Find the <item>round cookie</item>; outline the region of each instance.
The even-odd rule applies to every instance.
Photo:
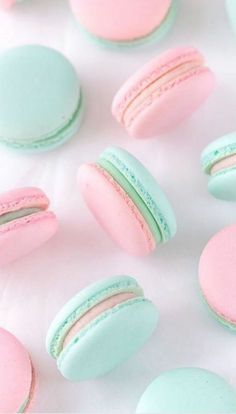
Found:
[[[82,113],[82,97],[79,82],[75,70],[69,61],[60,53],[55,50],[39,45],[26,45],[7,50],[0,55],[0,142],[14,149],[29,152],[44,151],[52,149],[62,144],[74,135],[79,129]]]
[[[53,321],[49,329],[46,342],[47,349],[51,356],[56,359],[58,368],[63,376],[72,381],[85,380],[100,377],[112,370],[133,355],[147,340],[151,335],[156,327],[158,316],[155,306],[145,297],[141,288],[133,278],[125,276],[119,276],[95,283],[79,293],[64,306]]]
[[[140,400],[136,412],[139,414],[215,414],[232,414],[236,412],[236,391],[224,379],[209,371],[197,368],[181,368],[170,371],[164,372],[151,383],[147,388]]]

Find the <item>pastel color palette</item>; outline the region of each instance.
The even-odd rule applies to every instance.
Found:
[[[126,276],[119,276],[95,283],[79,293],[66,304],[58,314],[52,323],[49,329],[46,342],[47,349],[51,356],[56,359],[58,368],[63,376],[71,381],[85,380],[100,377],[112,370],[133,355],[147,340],[151,335],[156,327],[158,316],[156,308],[149,300],[145,298],[142,290],[138,284],[133,278]]]
[[[170,130],[192,114],[208,97],[214,88],[215,82],[215,78],[211,70],[205,66],[204,58],[198,50],[188,47],[183,47],[169,50],[146,64],[127,80],[117,93],[113,101],[112,108],[112,113],[119,123],[126,129],[130,136],[138,138],[147,138],[156,136]]]
[[[199,279],[201,291],[204,298],[210,309],[215,317],[226,326],[232,329],[236,329],[236,303],[235,299],[236,295],[236,285],[235,281],[236,267],[236,257],[235,253],[236,239],[236,225],[232,225],[223,229],[211,238],[205,247],[200,258],[199,269]]]
[[[176,228],[176,223],[174,214],[171,206],[167,198],[155,180],[143,165],[134,157],[126,151],[120,148],[114,147],[110,147],[104,151],[97,162],[93,164],[84,164],[79,168],[77,178],[83,196],[88,207],[104,229],[119,246],[130,254],[140,256],[147,255],[156,249],[157,244],[165,243],[175,236]]]
[[[7,50],[0,55],[0,142],[14,149],[28,152],[43,151],[57,147],[73,136],[79,130],[83,108],[80,86],[75,70],[69,61],[60,53],[55,50],[39,45],[26,45]]]
[[[2,328],[0,328],[0,408],[0,413],[24,413],[29,411],[32,406],[35,396],[36,382],[35,373],[29,354],[20,342],[10,333]]]
[[[177,0],[149,0],[148,3],[144,0],[119,0],[119,2],[112,2],[109,0],[70,0],[72,10],[79,24],[83,31],[88,34],[90,38],[103,45],[110,46],[133,46],[160,39],[167,33],[172,26],[176,14],[177,4]]]
[[[180,368],[170,371],[164,372],[151,383],[147,388],[140,400],[137,409],[137,414],[215,414],[232,414],[236,412],[236,390],[222,378],[214,373],[200,368]]]
[[[230,201],[236,201],[236,133],[234,132],[218,139],[209,144],[202,153],[201,160],[202,170],[209,176],[208,189],[213,196],[220,199]]]
[[[236,35],[236,5],[235,0],[226,0],[226,7],[229,18],[232,28]]]
[[[53,212],[48,211],[49,201],[43,191],[37,188],[27,187],[6,192],[0,195],[0,265],[5,265],[12,262],[29,253],[43,244],[53,236],[57,230],[58,226],[57,218]]]

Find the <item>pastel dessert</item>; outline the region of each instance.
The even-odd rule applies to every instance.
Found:
[[[140,400],[136,412],[139,414],[212,414],[232,414],[236,412],[236,390],[222,378],[214,373],[200,368],[179,368],[170,371],[164,372],[151,383],[147,388]]]
[[[127,80],[117,93],[113,101],[112,108],[112,113],[116,119],[127,131],[130,136],[138,138],[144,138],[153,137],[163,133],[173,128],[186,118],[190,116],[209,96],[213,89],[215,84],[215,77],[213,73],[205,64],[204,58],[198,50],[188,47],[178,47],[180,48],[171,49],[150,61]]]
[[[49,201],[43,191],[37,188],[27,187],[13,190],[0,195],[0,265],[4,265],[14,261],[36,249],[52,237],[58,229],[58,222],[54,212],[48,211]]]
[[[83,109],[80,86],[76,72],[70,62],[60,53],[55,50],[39,45],[26,45],[7,50],[0,55],[0,142],[14,149],[29,152],[44,151],[52,149],[62,144],[77,133],[80,125]]]
[[[229,18],[231,25],[232,28],[236,35],[236,5],[235,0],[226,0],[226,8]]]
[[[177,6],[175,0],[150,0],[147,2],[144,0],[120,0],[116,3],[109,0],[70,0],[71,7],[79,25],[85,33],[89,34],[90,38],[103,45],[116,46],[127,46],[140,45],[149,41],[158,40],[166,34],[172,26],[175,18]]]
[[[235,281],[236,269],[236,257],[235,253],[236,239],[236,225],[232,225],[225,228],[212,237],[204,249],[201,256],[199,266],[199,281],[202,294],[213,316],[220,322],[232,329],[236,329],[236,303],[235,299],[236,295],[236,285]]]
[[[110,147],[105,150],[96,163],[84,164],[79,168],[77,176],[80,189],[87,205],[97,220],[114,241],[124,250],[132,255],[144,256],[149,254],[156,249],[157,244],[165,243],[175,236],[176,228],[176,222],[174,213],[168,200],[156,181],[142,164],[134,157],[126,151],[120,148]]]
[[[79,293],[66,304],[58,314],[50,326],[46,341],[47,350],[51,356],[57,360],[58,369],[64,377],[72,381],[85,380],[100,377],[112,370],[133,355],[148,339],[156,327],[158,316],[155,306],[145,297],[141,288],[133,278],[126,276],[119,276],[98,282],[88,287]]]
[[[0,408],[0,413],[24,413],[29,412],[35,399],[36,383],[36,377],[34,368],[30,357],[27,351],[17,338],[3,328],[0,328]]]
[[[202,154],[201,159],[202,170],[209,176],[208,189],[213,196],[219,199],[230,201],[236,201],[236,133],[234,132],[217,139],[206,147]]]

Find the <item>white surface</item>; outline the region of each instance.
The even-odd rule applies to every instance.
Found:
[[[57,213],[61,223],[60,230],[54,239],[36,252],[1,271],[0,288],[0,324],[17,335],[28,348],[39,370],[40,386],[35,412],[134,413],[140,396],[149,382],[163,370],[181,366],[197,366],[210,369],[224,376],[236,386],[236,373],[235,336],[217,324],[206,311],[198,294],[197,271],[199,256],[207,240],[222,227],[235,221],[235,204],[215,200],[208,195],[206,189],[207,179],[201,173],[199,166],[199,155],[205,144],[223,134],[236,129],[236,40],[230,30],[224,8],[224,0],[181,0],[177,21],[171,33],[159,44],[127,51],[113,51],[99,48],[80,35],[65,0],[29,0],[8,14],[0,12],[0,50],[16,45],[29,42],[37,42],[57,48],[68,56],[77,68],[83,87],[87,109],[85,121],[77,137],[57,151],[37,156],[23,156],[1,148],[0,157],[0,190],[4,191],[16,186],[35,185],[43,188],[51,198],[53,210]],[[61,306],[74,294],[89,283],[116,274],[129,274],[134,276],[144,288],[147,296],[155,302],[160,312],[160,321],[157,332],[146,346],[124,365],[100,380],[81,383],[68,383],[57,371],[55,362],[46,354],[44,343],[48,325]],[[106,145],[119,145],[131,151],[146,164],[170,197],[177,215],[178,231],[176,238],[167,245],[160,248],[154,256],[144,259],[132,258],[118,250],[103,233],[85,207],[78,191],[75,178],[77,168],[83,161],[95,160]],[[110,115],[110,105],[114,94],[121,84],[136,69],[150,58],[169,47],[186,44],[199,47],[206,56],[210,66],[217,74],[218,86],[211,98],[193,117],[171,133],[156,140],[141,141],[130,139]]]

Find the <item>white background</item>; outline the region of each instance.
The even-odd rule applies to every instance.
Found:
[[[178,16],[173,29],[162,42],[150,46],[122,51],[105,50],[91,43],[79,33],[66,0],[29,0],[7,13],[0,12],[0,50],[23,43],[40,43],[56,48],[65,54],[74,64],[81,80],[86,101],[86,116],[82,127],[77,136],[67,144],[54,152],[31,156],[20,155],[2,147],[0,153],[0,190],[4,191],[17,186],[35,185],[43,188],[50,197],[52,209],[57,213],[61,223],[59,232],[50,242],[27,257],[0,270],[0,324],[11,331],[27,346],[39,371],[40,386],[35,411],[41,412],[116,413],[134,413],[138,401],[146,386],[163,370],[181,366],[197,366],[210,369],[224,376],[236,386],[236,337],[215,322],[204,308],[199,295],[197,277],[199,256],[206,242],[216,231],[236,220],[235,204],[215,200],[207,194],[207,178],[203,176],[199,167],[200,152],[208,142],[236,128],[236,39],[230,29],[225,10],[223,0],[180,0]],[[56,369],[56,363],[46,354],[44,342],[47,329],[52,319],[63,304],[79,290],[91,282],[117,274],[129,274],[135,277],[144,288],[146,295],[154,301],[160,312],[160,321],[157,331],[147,345],[125,364],[99,380],[80,383],[71,383],[65,380]],[[83,162],[96,160],[99,154],[108,145],[118,145],[129,150],[147,165],[169,196],[176,213],[178,224],[178,233],[174,240],[162,247],[151,257],[139,259],[128,256],[113,245],[88,212],[78,191],[75,177],[78,166]],[[111,118],[110,105],[115,92],[131,73],[151,58],[167,48],[180,45],[197,46],[205,54],[208,65],[216,72],[218,86],[206,104],[190,119],[170,133],[157,139],[140,141],[129,138],[119,125]]]

